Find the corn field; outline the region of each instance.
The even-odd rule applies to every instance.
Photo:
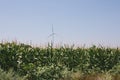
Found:
[[[25,76],[28,78],[25,80],[120,80],[120,75],[119,77],[120,71],[120,49],[118,48],[109,48],[93,46],[88,48],[78,48],[80,47],[74,48],[74,46],[66,47],[68,46],[63,46],[56,48],[54,48],[48,44],[49,45],[45,48],[37,47],[33,47],[30,45],[25,44],[21,43],[12,42],[12,43],[7,42],[5,43],[0,43],[0,66],[4,71],[8,71],[9,69],[13,69],[15,72],[21,76]],[[90,76],[93,76],[99,78],[97,79],[90,79]],[[110,78],[106,78],[107,75]],[[103,76],[102,77],[102,78],[99,77]]]

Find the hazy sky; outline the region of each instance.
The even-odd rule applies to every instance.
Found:
[[[53,25],[55,34],[55,43],[80,44],[87,44],[85,45],[94,44],[100,44],[110,46],[120,46],[120,0],[0,0],[0,40],[7,40],[9,41],[17,39],[19,41],[24,42],[31,41],[35,44],[43,43],[42,44],[49,42],[52,38],[48,37],[51,33],[52,23]]]

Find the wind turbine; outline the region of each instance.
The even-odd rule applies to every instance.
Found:
[[[47,37],[50,38],[51,38],[51,47],[53,47],[55,42],[55,37],[57,34],[57,37],[59,37],[63,38],[64,37],[60,35],[55,33],[54,30],[53,23],[52,25],[52,33]],[[62,44],[62,43],[61,42],[61,44]]]
[[[52,37],[51,42],[51,46],[55,45],[54,44],[54,35],[55,37],[56,33],[54,33],[53,23],[52,25],[52,33],[47,37]]]

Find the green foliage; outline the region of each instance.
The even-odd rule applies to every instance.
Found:
[[[0,67],[0,80],[27,80],[25,77],[17,75],[18,74],[14,74],[16,73],[12,71],[14,70],[10,70],[6,72],[7,71],[3,71]]]
[[[5,43],[0,43],[0,65],[3,70],[7,71],[11,68],[17,73],[20,75],[25,76],[27,76],[28,80],[48,80],[46,79],[52,80],[56,80],[63,77],[67,74],[68,74],[67,72],[73,72],[80,71],[84,73],[84,74],[95,73],[103,73],[112,70],[116,72],[116,69],[120,68],[118,67],[116,68],[117,65],[120,64],[120,49],[116,48],[117,49],[110,48],[98,47],[94,46],[89,48],[74,48],[74,46],[69,47],[63,46],[62,46],[58,48],[52,48],[52,46],[48,45],[49,46],[45,48],[33,47],[31,45],[21,44],[20,43],[18,44],[14,42],[10,43],[9,42]],[[67,70],[66,74],[64,74],[65,72]],[[114,66],[114,70],[113,68]]]

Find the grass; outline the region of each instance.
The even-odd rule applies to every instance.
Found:
[[[82,73],[76,72],[77,73],[73,73],[59,80],[120,80],[120,75],[113,75],[109,73],[105,73],[93,74],[87,74],[89,75],[85,74],[83,75]]]
[[[0,68],[0,80],[28,80],[26,78],[17,74],[11,69],[7,71],[5,71]]]

